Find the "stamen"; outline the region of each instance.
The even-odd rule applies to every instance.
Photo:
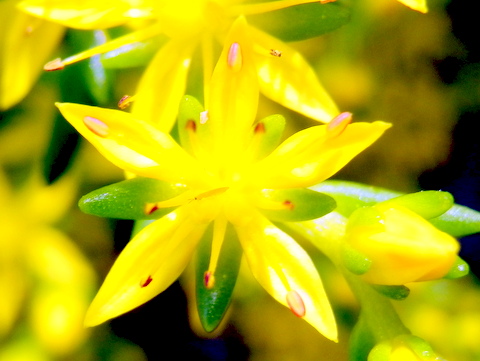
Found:
[[[44,68],[42,68],[46,71],[53,71],[60,70],[64,69],[65,65],[61,58],[57,58],[53,60],[44,65]]]
[[[241,49],[240,44],[235,42],[236,43],[231,44],[231,45],[228,52],[227,61],[228,66],[235,72],[237,72],[241,70],[243,60],[242,57],[242,53]]]
[[[153,280],[153,278],[149,275],[145,281],[140,282],[140,287],[142,287],[143,288],[148,286]]]
[[[83,122],[86,127],[92,132],[95,134],[100,137],[105,138],[109,135],[109,128],[107,124],[96,118],[88,116],[87,116],[83,118]]]
[[[304,317],[306,313],[305,305],[302,298],[298,292],[294,290],[292,290],[287,293],[286,300],[289,307],[294,314],[298,317]]]
[[[214,196],[219,195],[225,192],[230,188],[228,187],[222,187],[214,189],[213,189],[203,193],[198,194],[195,198],[194,196],[194,200],[201,200],[205,198]]]
[[[259,123],[255,126],[254,131],[254,133],[257,134],[264,134],[266,132],[266,128],[264,123]]]
[[[118,104],[118,107],[123,110],[124,109],[128,108],[134,100],[134,96],[125,95],[119,100]]]
[[[335,137],[341,134],[346,128],[350,123],[352,119],[352,113],[347,112],[343,112],[331,120],[332,121],[327,124],[327,135],[330,137]]]
[[[274,49],[270,49],[270,55],[277,57],[281,57],[282,56],[282,52],[279,50]]]
[[[215,277],[212,271],[206,271],[204,274],[204,284],[207,289],[211,289],[214,287],[215,283]]]
[[[187,121],[185,126],[186,130],[191,131],[195,133],[196,131],[196,124],[194,120],[189,120]]]
[[[283,205],[289,209],[289,210],[293,210],[294,209],[294,205],[293,202],[289,201],[290,200],[285,200],[283,203]]]
[[[144,208],[144,212],[146,215],[150,215],[160,208],[161,207],[158,207],[157,203],[147,203]]]
[[[209,117],[208,110],[206,110],[200,113],[200,124],[204,124],[208,121]]]

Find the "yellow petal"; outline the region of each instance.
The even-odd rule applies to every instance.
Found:
[[[156,125],[158,129],[166,132],[170,131],[176,119],[180,102],[185,92],[186,81],[193,51],[195,44],[194,38],[188,42],[183,39],[173,39],[162,47],[151,62],[141,78],[133,105],[132,109],[132,113],[135,117],[152,123]]]
[[[218,146],[219,157],[225,156],[225,148],[239,151],[245,149],[245,143],[248,139],[248,135],[255,119],[258,102],[258,85],[255,66],[253,60],[253,52],[247,26],[244,18],[239,18],[233,25],[226,39],[224,48],[212,76],[208,101],[206,109],[208,113],[210,126],[213,134],[213,140]]]
[[[191,185],[201,183],[207,178],[202,167],[167,134],[160,131],[148,123],[136,119],[130,114],[122,111],[69,103],[58,103],[58,107],[66,119],[110,161],[121,168],[139,175],[175,182],[183,182]]]
[[[85,321],[85,326],[93,326],[129,311],[148,301],[164,290],[179,277],[189,261],[196,246],[207,225],[196,223],[188,213],[188,209],[183,208],[169,214],[146,227],[135,236],[127,245],[114,264],[102,286],[88,310]]]
[[[416,10],[423,13],[427,13],[428,12],[427,1],[425,0],[397,0],[401,3],[411,8],[411,9]]]
[[[328,125],[315,126],[296,133],[285,141],[273,152],[267,157],[253,166],[250,175],[251,181],[264,188],[295,188],[308,187],[319,183],[335,174],[353,158],[377,140],[390,125],[384,122],[377,121],[372,123],[355,123],[348,126],[339,134],[335,134],[335,129],[329,130]]]
[[[336,341],[337,337],[336,324],[332,310],[319,275],[308,254],[289,236],[276,227],[262,216],[256,214],[249,217],[249,221],[236,227],[237,232],[249,266],[259,283],[280,303],[287,307],[291,308],[294,313],[303,318],[327,338]]]
[[[257,29],[251,28],[252,35],[255,40],[255,60],[259,76],[260,89],[263,94],[286,107],[312,118],[322,122],[328,122],[340,112],[336,105],[319,81],[313,69],[299,52],[281,41]],[[281,52],[281,57],[271,55],[272,50]]]
[[[53,50],[58,46],[65,29],[60,25],[41,20],[20,11],[15,8],[16,1],[0,1],[0,8],[0,110],[6,109],[16,104],[28,93],[42,70],[43,65]]]
[[[19,8],[33,15],[74,28],[83,29],[102,29],[122,25],[132,19],[151,16],[151,4],[147,1],[140,2],[132,0],[85,0],[81,1],[69,0],[26,0],[19,3]]]

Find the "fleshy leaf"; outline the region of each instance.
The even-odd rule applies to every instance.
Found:
[[[286,222],[295,222],[309,220],[322,217],[335,209],[336,204],[333,198],[325,194],[304,188],[297,189],[275,190],[268,189],[263,190],[256,199],[260,211],[268,218],[273,221]]]
[[[344,265],[348,270],[354,274],[359,275],[366,273],[370,268],[371,262],[366,256],[355,249],[351,247],[346,243],[344,243],[341,251],[342,261]]]
[[[310,188],[325,193],[332,196],[336,200],[337,204],[336,211],[347,217],[356,209],[363,206],[370,206],[387,200],[402,195],[402,193],[393,191],[378,187],[370,186],[353,182],[329,180]],[[461,205],[453,205],[447,212],[436,218],[429,219],[429,222],[441,230],[455,237],[461,237],[480,232],[480,212]]]
[[[278,10],[255,15],[247,16],[249,23],[284,41],[297,41],[312,38],[334,30],[348,23],[350,18],[350,12],[347,8],[338,4],[306,4],[297,6],[293,6]]]
[[[171,211],[177,207],[156,207],[154,203],[164,201],[177,196],[185,192],[186,186],[179,184],[172,184],[156,179],[137,177],[100,188],[87,194],[80,199],[79,204],[80,209],[86,213],[104,217],[135,220],[142,219],[157,219]]]
[[[208,268],[210,258],[212,234],[211,230],[206,232],[199,246],[196,268],[196,296],[197,308],[200,320],[203,327],[207,332],[212,332],[217,328],[224,316],[229,306],[240,267],[242,252],[236,233],[230,224],[226,231],[225,237],[214,274],[215,280],[212,288],[207,288],[205,284],[205,272]]]
[[[403,285],[372,285],[372,286],[376,291],[389,298],[395,300],[403,300],[407,298],[410,292],[410,289]]]
[[[397,205],[405,207],[418,214],[424,218],[429,219],[437,217],[448,211],[454,204],[453,196],[449,192],[435,191],[422,191],[417,193],[406,194],[383,202],[385,205],[390,204],[397,206]]]

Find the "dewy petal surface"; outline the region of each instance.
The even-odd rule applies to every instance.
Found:
[[[348,126],[341,134],[330,137],[327,131],[328,125],[315,126],[296,133],[283,142],[275,151],[261,161],[252,166],[249,176],[252,182],[266,188],[295,188],[308,187],[319,183],[335,174],[353,158],[377,140],[391,125],[385,122],[378,121],[371,123],[355,123]]]
[[[255,41],[255,58],[259,79],[260,89],[263,94],[286,107],[312,118],[322,122],[328,122],[339,113],[337,106],[320,83],[313,69],[298,51],[276,38],[258,29],[251,27],[252,36]],[[276,57],[269,54],[270,49],[281,51],[281,57]]]
[[[236,227],[237,232],[249,266],[258,281],[277,301],[285,306],[290,308],[287,298],[292,291],[299,296],[304,307],[305,313],[302,317],[326,337],[332,340],[337,341],[337,331],[336,324],[332,310],[319,275],[308,254],[289,236],[276,227],[265,218],[257,213],[249,216],[249,220]]]
[[[63,115],[88,141],[98,149],[100,153],[113,163],[123,169],[143,176],[160,179],[176,183],[181,182],[188,184],[197,184],[199,180],[208,178],[200,164],[179,146],[169,135],[158,130],[148,123],[135,119],[131,114],[121,111],[69,103],[59,103],[57,105]],[[99,130],[93,130],[86,125],[85,121],[96,123]]]
[[[148,301],[164,290],[180,276],[191,257],[194,250],[207,225],[196,221],[188,209],[180,209],[165,216],[151,224],[138,233],[127,245],[114,264],[102,286],[87,312],[85,322],[86,326],[93,326],[129,311]]]

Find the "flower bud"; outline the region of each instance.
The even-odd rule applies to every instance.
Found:
[[[393,285],[400,285],[411,282],[431,280],[440,278],[446,275],[454,264],[459,250],[459,244],[453,237],[439,230],[419,215],[404,207],[390,203],[380,203],[375,206],[360,208],[351,215],[347,225],[346,239],[349,246],[364,255],[371,263],[370,268],[361,276],[368,282],[376,284]]]
[[[369,354],[368,361],[437,361],[441,360],[433,351],[428,343],[422,339],[412,335],[401,335],[396,337],[392,340],[383,342],[376,345]]]

